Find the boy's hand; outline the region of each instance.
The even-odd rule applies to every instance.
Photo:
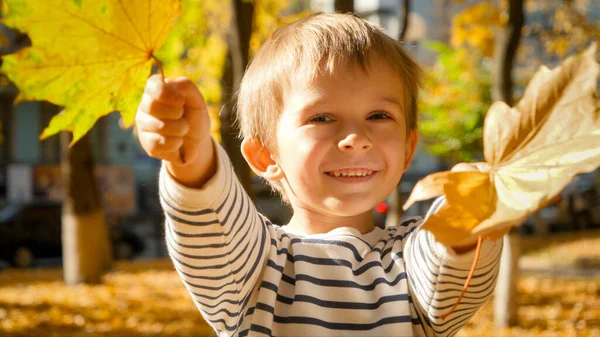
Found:
[[[467,172],[471,171],[478,172],[488,172],[490,168],[488,163],[484,162],[479,162],[475,163],[460,163],[454,166],[450,171],[457,172]],[[460,246],[454,246],[452,247],[454,251],[460,254],[471,250],[476,247],[477,243],[477,238],[473,238],[472,242],[465,243],[461,243]],[[503,229],[489,233],[484,236],[484,239],[494,241],[504,236],[510,229],[510,228]]]
[[[214,174],[216,167],[213,145],[210,135],[210,122],[205,101],[194,83],[183,77],[172,79],[164,79],[159,75],[154,75],[147,80],[145,90],[136,115],[136,130],[142,148],[152,157],[164,160],[168,171],[174,179],[189,187],[199,188]]]

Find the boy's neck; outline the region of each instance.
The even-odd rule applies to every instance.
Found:
[[[337,228],[344,227],[349,227],[357,229],[362,234],[370,233],[374,228],[374,223],[372,213],[368,212],[354,216],[342,217],[344,216],[334,216],[321,214],[304,209],[299,209],[295,208],[293,215],[287,226],[298,232],[306,234],[316,234],[327,233]]]

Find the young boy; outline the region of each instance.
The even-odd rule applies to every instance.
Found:
[[[165,162],[160,174],[160,197],[166,216],[166,240],[174,265],[207,322],[222,336],[447,336],[455,334],[491,295],[498,270],[502,241],[485,241],[479,263],[465,297],[449,317],[442,318],[454,305],[464,285],[473,257],[473,238],[466,238],[461,247],[446,247],[435,241],[430,232],[418,229],[423,220],[413,218],[386,230],[375,227],[370,211],[396,187],[411,160],[417,144],[416,117],[420,69],[399,44],[372,25],[351,15],[316,14],[277,30],[256,55],[240,86],[237,108],[243,138],[242,153],[253,171],[272,185],[293,208],[293,216],[286,226],[275,225],[259,213],[240,185],[224,150],[210,138],[206,106],[195,85],[185,78],[165,79],[155,76],[149,79],[136,119],[139,140],[148,154]],[[444,201],[440,199],[432,206],[434,211]]]

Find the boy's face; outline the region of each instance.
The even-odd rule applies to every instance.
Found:
[[[291,88],[285,91],[283,101],[283,111],[278,124],[276,137],[277,155],[275,159],[285,175],[280,181],[293,208],[334,216],[354,216],[370,212],[374,206],[385,199],[396,186],[411,160],[417,141],[416,132],[406,135],[404,112],[407,108],[401,98],[404,87],[392,67],[373,55],[367,72],[358,66],[341,67],[335,75],[317,78],[310,83],[303,81],[292,82]]]

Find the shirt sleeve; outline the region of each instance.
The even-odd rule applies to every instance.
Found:
[[[458,255],[450,248],[436,241],[431,232],[418,228],[409,238],[404,250],[404,254],[410,289],[428,336],[452,336],[456,334],[488,299],[493,294],[498,273],[502,246],[502,239],[495,241],[484,240],[481,249],[479,260],[469,286],[463,298],[452,314],[445,318],[440,318],[453,307],[462,291],[476,253],[473,251]],[[433,204],[432,209],[439,207],[443,201],[442,197]]]
[[[259,277],[270,246],[270,236],[267,228],[268,220],[259,213],[237,179],[227,155],[220,145],[214,142],[217,165],[216,174],[200,189],[187,188],[174,180],[163,165],[159,179],[159,192],[162,206],[166,217],[165,228],[166,241],[169,254],[178,273],[206,321],[222,336],[233,336],[238,328]]]

